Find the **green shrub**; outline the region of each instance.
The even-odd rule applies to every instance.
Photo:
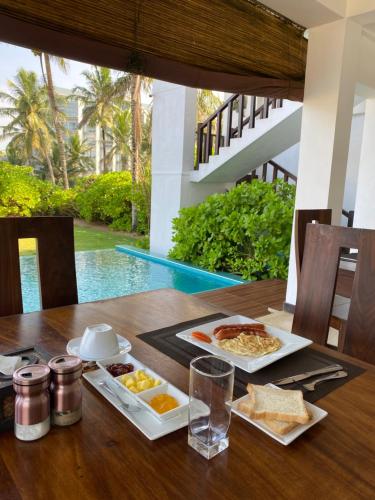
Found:
[[[150,179],[148,178],[134,187],[132,187],[131,173],[127,171],[108,173],[97,176],[93,175],[79,179],[73,189],[64,190],[34,176],[32,167],[17,166],[4,162],[0,162],[0,216],[65,215],[82,218],[88,221],[96,221],[109,224],[112,229],[131,231],[131,204],[133,199],[137,207],[138,219],[138,232],[147,234],[149,225],[149,209]]]
[[[33,167],[15,166],[6,162],[0,162],[0,216],[30,216],[38,212],[42,204],[42,197],[41,190],[44,183],[32,175]]]
[[[186,261],[213,270],[226,271],[239,274],[245,279],[287,278],[287,274],[294,204],[295,187],[282,181],[272,184],[259,181],[255,181],[250,184],[243,183],[226,193],[212,195],[198,206],[181,209],[179,217],[174,219],[173,224],[175,245],[169,255],[174,259]]]
[[[149,236],[145,236],[140,239],[135,241],[134,246],[138,247],[139,248],[148,250],[150,247],[150,240]]]
[[[87,221],[100,221],[110,225],[113,228],[129,231],[131,224],[131,206],[132,184],[131,176],[130,172],[113,172],[98,176],[87,181],[86,188],[77,194],[76,201],[80,216]],[[82,186],[78,186],[79,191]]]
[[[54,189],[49,198],[49,205],[53,211],[54,215],[78,217],[78,210],[76,204],[76,190],[72,189],[65,190],[61,188]]]

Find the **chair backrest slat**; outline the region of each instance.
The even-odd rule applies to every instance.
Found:
[[[16,217],[0,218],[0,316],[23,313],[18,243],[20,238],[37,238],[37,252],[42,308],[44,309],[78,303],[74,249],[73,219],[69,217],[34,217],[28,218]]]
[[[307,224],[317,221],[318,223],[323,224],[330,225],[332,217],[332,209],[301,209],[295,211],[295,239],[294,237],[295,245],[296,262],[297,272],[297,278],[299,281],[302,265],[305,242],[306,228]]]
[[[346,325],[343,351],[351,355],[370,362],[375,363],[375,231],[317,224],[307,224],[306,231],[304,254],[297,294],[297,298],[292,331],[321,344],[326,344],[335,291],[341,252],[342,248],[358,248],[358,257],[348,318]]]

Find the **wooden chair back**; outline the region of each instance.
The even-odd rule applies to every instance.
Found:
[[[317,223],[330,225],[332,217],[332,209],[304,209],[295,211],[295,236],[294,240],[295,244],[296,266],[297,274],[297,283],[299,283],[302,265],[306,230],[307,224],[311,223],[314,221]],[[351,297],[354,275],[353,271],[339,268],[336,290],[336,293],[344,297],[350,298]]]
[[[375,231],[317,224],[307,224],[304,253],[299,284],[292,331],[310,339],[319,344],[326,344],[335,291],[340,256],[342,248],[358,248],[358,259],[354,277],[351,301],[343,337],[339,342],[339,350],[368,362],[375,363]]]
[[[23,313],[18,239],[23,238],[37,238],[37,258],[39,271],[40,291],[42,308],[44,309],[78,303],[75,263],[74,244],[73,221],[71,217],[11,217],[7,218],[0,218],[0,316]]]
[[[295,211],[295,236],[294,240],[295,244],[296,266],[297,270],[297,280],[299,281],[302,265],[306,231],[307,224],[312,223],[314,220],[320,224],[330,225],[332,217],[332,209],[301,209]]]

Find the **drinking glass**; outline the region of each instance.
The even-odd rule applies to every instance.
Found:
[[[229,441],[227,434],[230,425],[231,409],[227,403],[232,402],[234,378],[234,365],[229,361],[215,355],[205,355],[193,359],[190,364],[189,407],[189,417],[188,444],[207,459],[210,459],[228,447]]]

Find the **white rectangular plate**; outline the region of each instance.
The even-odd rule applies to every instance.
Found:
[[[218,347],[216,338],[212,334],[215,327],[225,324],[234,324],[259,323],[253,319],[240,315],[236,315],[194,327],[178,333],[176,336],[205,350],[213,354],[218,355],[232,361],[234,365],[250,373],[255,372],[264,367],[311,344],[312,341],[294,334],[284,331],[273,326],[266,326],[266,331],[281,340],[282,346],[279,350],[261,357],[254,357],[237,355],[224,350]],[[210,344],[196,340],[190,335],[195,331],[200,331],[211,337],[212,343]]]
[[[97,370],[90,372],[84,373],[83,376],[91,385],[136,427],[150,440],[154,440],[187,426],[188,422],[188,410],[173,418],[168,419],[164,422],[153,416],[151,412],[143,408],[136,412],[129,412],[120,406],[116,398],[107,392],[104,388],[99,385],[100,381],[104,380],[108,376],[101,370]]]
[[[236,400],[231,403],[232,412],[236,414],[268,435],[283,445],[288,445],[308,429],[326,417],[329,414],[324,410],[306,401],[305,402],[306,407],[312,416],[311,420],[306,424],[302,424],[298,425],[288,433],[284,435],[281,435],[274,432],[259,420],[254,420],[237,409],[240,402],[248,398],[250,396],[246,395]],[[267,386],[276,388],[273,384],[267,384]],[[282,389],[277,387],[276,389],[284,390]]]

